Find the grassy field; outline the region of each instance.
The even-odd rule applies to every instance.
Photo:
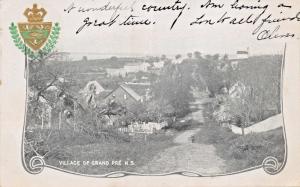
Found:
[[[226,161],[226,172],[233,172],[238,171],[252,167],[256,166],[261,165],[264,159],[269,156],[272,156],[277,158],[279,162],[283,162],[285,153],[284,140],[282,127],[277,129],[262,133],[256,133],[248,134],[244,136],[234,134],[228,129],[219,126],[215,124],[210,123],[202,127],[200,132],[195,135],[195,142],[205,144],[211,144],[215,146],[217,150],[217,154]]]
[[[124,171],[133,172],[137,170],[137,168],[141,167],[146,164],[153,159],[154,155],[174,145],[173,140],[173,136],[167,136],[162,133],[157,133],[159,134],[148,135],[145,142],[144,136],[140,136],[130,137],[129,142],[121,141],[116,142],[108,141],[96,141],[98,140],[89,141],[81,140],[86,143],[79,145],[75,141],[70,140],[66,140],[65,143],[61,142],[63,149],[59,152],[50,156],[46,159],[46,163],[50,165],[65,169],[71,171],[87,174],[106,174],[110,172],[117,171]],[[66,165],[61,165],[59,161],[80,161],[80,166]],[[83,161],[89,161],[89,165],[83,165]],[[121,166],[118,162],[112,163],[112,162],[121,160]],[[128,161],[129,165],[125,165],[125,161]],[[82,138],[76,137],[77,141]],[[104,162],[101,164],[98,162]]]

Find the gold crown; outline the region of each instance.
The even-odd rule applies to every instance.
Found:
[[[44,17],[47,13],[45,9],[43,8],[38,9],[37,6],[37,4],[33,4],[33,8],[32,9],[28,8],[24,11],[24,14],[27,18],[29,23],[30,22],[42,22]]]

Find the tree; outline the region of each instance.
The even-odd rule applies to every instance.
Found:
[[[180,59],[182,56],[183,55],[177,54],[175,57],[176,60]]]
[[[194,57],[197,59],[201,59],[202,58],[201,53],[202,52],[196,51],[194,53]]]
[[[164,54],[163,54],[160,59],[163,61],[167,59],[167,56]]]
[[[212,56],[212,59],[215,60],[219,60],[220,56],[219,54],[216,54]]]
[[[210,60],[212,59],[212,55],[208,54],[206,56],[205,54],[205,59]]]
[[[28,66],[29,70],[28,79],[28,87],[30,92],[28,102],[28,116],[26,123],[27,125],[36,124],[41,124],[43,121],[43,113],[46,109],[51,108],[49,112],[54,114],[59,113],[61,114],[65,109],[72,110],[74,116],[74,107],[76,102],[76,98],[71,94],[78,93],[72,88],[75,86],[74,81],[70,78],[67,80],[65,76],[65,69],[51,61],[47,60],[54,57],[56,53],[52,53],[47,56],[34,60],[30,60]],[[56,118],[51,117],[50,121],[54,120],[55,122]],[[38,112],[42,110],[42,113]]]
[[[230,102],[226,104],[230,105],[229,106],[229,112],[236,122],[238,122],[242,130],[242,135],[246,134],[244,129],[250,125],[251,119],[251,115],[255,108],[256,107],[254,102],[253,101],[253,94],[249,88],[243,88],[238,98],[230,98],[228,101]]]
[[[209,90],[212,96],[215,96],[220,90],[224,85],[223,77],[222,76],[222,72],[217,68],[218,66],[219,61],[215,60],[214,61],[211,57],[207,57],[210,59],[197,59],[202,63],[197,63],[197,67],[195,69],[195,73],[197,78],[198,84],[199,82],[199,87],[204,88]]]
[[[187,53],[187,56],[190,60],[193,56],[193,54],[191,53]]]
[[[224,61],[228,61],[229,59],[229,58],[228,54],[226,54],[224,55],[222,60]]]
[[[88,60],[87,56],[83,56],[82,59],[83,62],[87,62]]]
[[[110,61],[114,62],[118,61],[118,58],[116,56],[112,56],[110,59]]]
[[[190,72],[186,69],[187,65],[186,63],[178,65],[170,64],[164,67],[161,74],[158,82],[153,85],[153,93],[155,102],[159,105],[159,109],[155,109],[158,111],[162,111],[162,109],[167,110],[169,114],[172,113],[171,115],[179,117],[185,115],[189,110],[189,103],[192,98],[190,91],[192,83],[192,77]]]
[[[235,119],[240,121],[240,125],[242,129],[242,133],[244,134],[244,129],[253,123],[256,123],[281,112],[280,95],[280,80],[281,61],[280,56],[260,56],[256,57],[252,57],[246,60],[239,64],[239,67],[236,73],[237,75],[237,80],[239,80],[239,91],[238,96],[231,96],[227,103],[230,109],[229,108],[230,113]]]
[[[256,107],[252,117],[254,121],[260,121],[273,114],[280,113],[281,111],[280,94],[281,78],[281,60],[282,56],[276,55],[278,56],[264,56],[252,57],[245,60],[239,65],[239,69],[237,73],[238,79],[242,81],[246,85],[250,87],[253,93],[253,98],[252,102],[258,107]],[[274,112],[270,111],[274,110]]]

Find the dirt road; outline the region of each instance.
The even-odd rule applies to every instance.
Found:
[[[195,134],[200,131],[200,127],[199,129],[189,130],[186,131],[179,135],[174,139],[174,143],[180,144],[191,143],[191,137]]]
[[[175,146],[167,149],[155,156],[151,162],[141,168],[140,168],[139,172],[146,174],[160,174],[173,172],[180,171],[190,171],[197,172],[204,175],[210,175],[221,174],[225,165],[224,160],[217,156],[215,147],[212,145],[208,145],[193,143],[191,141],[191,137],[202,129],[200,128],[185,131],[180,134],[174,138],[174,143],[179,144]],[[191,106],[196,107],[199,109],[187,116],[191,118],[200,122],[204,122],[203,113],[203,102],[198,102]]]
[[[190,137],[199,131],[201,129],[197,129],[184,132],[176,137],[174,140],[175,143],[180,144],[179,145],[169,148],[155,156],[152,161],[145,166],[140,169],[139,172],[147,174],[158,174],[174,172],[179,171],[190,171],[197,172],[204,175],[209,175],[218,174],[222,173],[224,165],[224,161],[216,155],[216,151],[214,146],[194,143],[191,144]]]

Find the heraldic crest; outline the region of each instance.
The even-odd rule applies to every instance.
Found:
[[[28,22],[21,22],[17,24],[11,23],[11,26],[9,27],[11,35],[15,44],[20,50],[28,55],[32,59],[36,59],[42,55],[46,55],[50,53],[53,49],[57,41],[60,30],[59,24],[56,22],[53,26],[51,22],[44,22],[44,18],[48,12],[43,8],[38,8],[37,4],[33,4],[33,8],[27,8],[24,12],[24,16],[27,17]]]

